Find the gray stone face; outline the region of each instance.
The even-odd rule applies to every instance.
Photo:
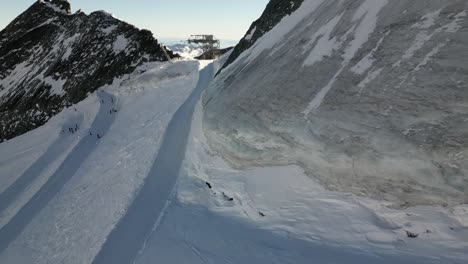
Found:
[[[235,56],[232,63],[221,72],[204,96],[204,129],[211,146],[237,167],[289,164],[298,164],[311,176],[331,190],[350,192],[394,202],[396,207],[428,204],[451,205],[468,202],[468,3],[464,0],[441,1],[431,0],[317,1],[321,3],[315,10],[311,8],[311,1],[306,1],[289,17],[287,13],[278,25],[287,28],[286,22],[292,17],[302,15],[301,20],[273,45],[262,49],[274,29],[258,38],[250,48]],[[269,19],[265,13],[260,20]]]
[[[0,140],[9,139],[27,132],[45,123],[49,118],[58,113],[64,108],[85,99],[87,95],[103,85],[112,83],[114,78],[133,71],[138,65],[146,61],[163,61],[167,60],[161,47],[149,31],[138,29],[103,12],[95,12],[88,15],[81,12],[69,15],[70,4],[66,1],[51,0],[43,2],[37,2],[19,16],[0,32]],[[169,50],[169,56],[174,55]]]
[[[291,0],[287,1],[281,0],[270,0],[267,6],[260,19],[253,22],[249,29],[247,34],[236,46],[233,51],[231,55],[221,70],[231,64],[234,60],[238,58],[240,54],[249,48],[261,37],[267,32],[277,25],[284,16],[289,15],[299,7],[304,0]],[[253,33],[249,36],[249,32]]]

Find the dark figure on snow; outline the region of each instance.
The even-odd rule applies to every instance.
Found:
[[[101,136],[98,132],[97,137],[99,140],[101,137]]]

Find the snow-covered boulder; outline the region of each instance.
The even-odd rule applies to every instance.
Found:
[[[305,0],[301,1],[271,1],[261,18],[253,24],[232,54],[228,63],[204,95],[204,129],[212,148],[220,153],[236,167],[288,164],[297,164],[328,188],[395,202],[396,207],[428,204],[451,205],[468,202],[468,2],[464,0],[441,1],[437,0]],[[291,8],[278,8],[287,2]]]

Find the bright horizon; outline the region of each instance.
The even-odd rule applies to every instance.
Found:
[[[99,10],[104,10],[112,14],[117,18],[123,20],[139,28],[151,30],[155,37],[162,41],[183,40],[194,34],[212,34],[221,39],[225,46],[230,45],[241,39],[249,28],[250,24],[260,16],[269,0],[239,0],[235,1],[217,0],[202,0],[198,1],[188,0],[174,0],[170,1],[154,0],[137,0],[133,1],[115,0],[103,0],[99,1],[83,0],[69,0],[73,13],[80,9],[87,14]],[[36,0],[22,0],[20,1],[11,1],[4,5],[0,13],[0,29],[4,28],[15,18],[33,4]]]

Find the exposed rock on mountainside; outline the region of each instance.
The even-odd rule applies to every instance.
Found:
[[[147,61],[163,61],[167,60],[161,47],[148,30],[140,30],[101,11],[87,15],[81,12],[71,14],[70,5],[67,1],[53,0],[49,1],[38,1],[0,32],[0,139],[9,139],[29,131],[45,123],[50,117],[59,112],[65,107],[78,102],[102,85],[110,83],[116,77],[133,71],[138,64]]]
[[[252,23],[247,33],[234,48],[233,52],[223,67],[224,68],[226,67],[239,57],[240,54],[252,46],[256,41],[280,22],[282,18],[290,14],[297,9],[301,5],[304,0],[291,0],[287,1],[281,0],[270,0],[265,10],[262,15],[259,19]]]
[[[204,128],[211,145],[236,167],[264,165],[297,164],[328,188],[391,201],[397,206],[425,205],[429,204],[450,205],[468,202],[468,2],[464,0],[441,1],[437,0],[344,0],[306,0],[300,6],[287,10],[273,9],[274,5],[284,1],[272,1],[263,15],[252,27],[231,56],[231,64],[221,72],[204,96]]]

